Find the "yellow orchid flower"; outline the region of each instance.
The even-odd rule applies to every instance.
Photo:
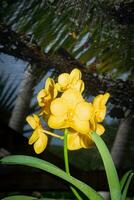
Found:
[[[93,140],[92,142],[91,135],[94,130],[98,135],[102,135],[104,133],[105,129],[102,124],[98,124],[98,122],[102,122],[105,116],[106,112],[106,107],[105,105],[107,101],[110,96],[110,94],[108,93],[103,94],[105,95],[99,95],[94,99],[93,103],[93,107],[94,115],[92,112],[92,116],[89,121],[90,126],[89,124],[90,129],[88,133],[89,134],[83,134],[74,130],[70,129],[69,131],[68,138],[68,149],[71,150],[76,150],[82,148],[90,148],[93,144]]]
[[[46,81],[45,88],[40,91],[37,96],[38,103],[41,108],[42,108],[41,111],[40,115],[44,114],[48,115],[50,112],[50,105],[52,101],[57,95],[58,91],[57,93],[57,89],[56,89],[54,80],[50,78],[49,77]]]
[[[84,134],[86,134],[88,133],[90,129],[89,125],[89,121],[92,116],[93,112],[93,108],[92,104],[85,101],[82,96],[81,93],[76,90],[72,89],[69,89],[65,91],[60,98],[56,98],[56,99],[52,101],[50,108],[51,113],[49,118],[48,121],[48,125],[52,128],[56,129],[69,128],[73,128],[74,130]]]
[[[26,120],[29,124],[34,130],[31,137],[30,136],[29,143],[30,145],[34,144],[34,149],[37,154],[38,154],[42,153],[45,149],[47,145],[48,141],[48,139],[47,135],[43,133],[44,131],[39,119],[39,117],[37,115],[33,114],[33,116],[28,116],[26,119]]]
[[[80,70],[76,68],[77,69],[72,70],[72,72],[70,74],[66,73],[61,73],[63,74],[59,75],[58,79],[58,83],[56,85],[57,90],[61,92],[63,92],[70,88],[75,89],[81,92],[82,93],[84,89],[84,83],[81,79],[81,72]]]
[[[91,148],[93,145],[94,144],[91,138],[91,134],[93,131],[97,131],[95,132],[99,135],[102,135],[103,134],[105,130],[103,126],[101,124],[97,124],[96,126],[96,130],[92,130],[91,128],[88,134],[83,134],[72,129],[69,129],[69,132],[67,138],[67,146],[68,150],[77,150],[81,148]]]
[[[54,80],[50,78],[47,78],[45,88],[41,90],[38,94],[37,98],[39,106],[42,108],[40,115],[42,115],[47,122],[49,126],[54,129],[60,129],[69,128],[69,132],[67,140],[68,140],[68,150],[74,150],[82,148],[90,148],[93,144],[91,137],[92,132],[95,131],[98,135],[102,135],[105,130],[103,126],[99,123],[103,121],[106,114],[106,103],[110,95],[109,93],[101,94],[94,98],[93,103],[86,102],[83,98],[81,93],[83,92],[84,88],[84,83],[81,79],[82,75],[80,69],[73,69],[70,74],[66,73],[61,74],[58,78],[58,83],[55,84]],[[28,115],[27,120],[30,125],[34,130],[32,135],[29,140],[29,144],[34,144],[34,148],[37,154],[43,151],[46,147],[48,140],[47,134],[62,139],[64,139],[60,136],[55,134],[48,131],[44,130],[37,115],[29,116]],[[57,99],[58,91],[61,92]]]
[[[94,98],[96,99],[93,100],[93,104],[95,116],[95,120],[98,122],[102,122],[104,120],[106,113],[106,106],[105,106],[110,96],[110,94],[108,93],[103,94],[105,95],[101,94]]]

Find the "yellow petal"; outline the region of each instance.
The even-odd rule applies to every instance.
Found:
[[[104,106],[107,102],[110,96],[110,94],[109,93],[105,93],[103,96],[102,100],[101,101],[101,106]]]
[[[101,94],[96,97],[95,98],[93,102],[94,107],[97,109],[99,109],[103,107],[103,105],[104,107],[107,102],[110,96],[110,94],[109,93],[105,93],[104,95]]]
[[[39,106],[43,107],[44,106],[45,106],[46,101],[50,100],[51,98],[50,94],[44,89],[43,89],[38,93],[37,98]]]
[[[90,120],[90,128],[93,132],[94,131],[96,130],[97,122],[96,118],[94,117],[93,116]]]
[[[90,128],[89,124],[90,125],[88,120],[81,120],[77,117],[75,115],[71,124],[71,128],[72,128],[78,132],[81,132],[79,133],[85,134],[89,133]]]
[[[48,123],[49,127],[53,128],[54,129],[58,129],[67,128],[68,127],[68,123],[65,121],[65,117],[64,116],[60,117],[59,117],[52,115],[51,115],[48,120]]]
[[[37,128],[32,134],[30,138],[28,143],[30,144],[28,145],[32,145],[39,137],[39,134]]]
[[[40,124],[40,120],[38,116],[39,115],[33,114],[34,119],[38,125]]]
[[[37,97],[39,104],[40,106],[44,106],[46,101],[48,101],[54,99],[57,95],[58,93],[55,82],[54,81],[52,78],[48,78],[46,81],[45,88],[40,91]],[[40,105],[41,103],[44,105]]]
[[[106,106],[105,105],[110,95],[111,94],[107,93],[103,95],[99,95],[94,99],[93,104],[96,117],[97,122],[102,122],[104,120],[106,113]]]
[[[93,142],[90,136],[85,134],[81,134],[77,132],[72,129],[69,129],[69,133],[67,139],[67,145],[69,150],[76,150],[82,148],[91,148],[93,146]]]
[[[54,83],[55,84],[53,79],[52,78],[48,78],[46,81],[45,86],[45,90],[49,91],[50,87],[54,87]]]
[[[65,99],[60,98],[56,98],[56,99],[52,101],[50,108],[51,111],[53,115],[57,116],[61,116],[65,115],[66,112],[67,114],[68,107],[66,103],[67,102],[63,100]]]
[[[56,86],[54,86],[53,97],[54,98],[56,98],[58,94],[58,90],[57,90]]]
[[[85,101],[84,100],[80,92],[73,89],[69,89],[67,90],[62,94],[61,98],[65,100],[64,101],[69,105],[67,106],[71,109],[74,109],[78,103],[83,102],[81,101]]]
[[[97,96],[96,96],[93,101],[93,106],[95,107],[95,111],[96,110],[101,108],[101,100],[103,99],[103,95],[101,94]]]
[[[53,79],[49,78],[49,84],[50,85],[46,86],[46,90],[47,89],[49,94],[51,98],[52,101],[55,97],[56,99],[56,97],[58,93],[56,86],[56,85]]]
[[[77,105],[75,111],[75,112],[77,116],[80,120],[90,120],[88,119],[92,118],[93,114],[93,107],[91,103],[86,102],[82,102],[78,104]]]
[[[96,132],[98,135],[102,135],[105,131],[105,127],[104,129],[103,125],[99,124],[97,124]]]
[[[60,84],[58,82],[57,84],[56,82],[55,87],[57,90],[57,91],[62,92],[63,92]]]
[[[37,96],[37,97],[40,101],[40,98],[45,97],[47,93],[48,92],[44,89],[40,90],[40,91]]]
[[[82,148],[81,141],[79,134],[80,133],[75,132],[77,133],[68,134],[67,139],[67,146],[68,150],[77,150],[81,148]]]
[[[42,133],[41,135],[40,133],[40,136],[38,140],[34,143],[34,149],[37,154],[38,154],[42,153],[45,149],[47,145],[48,141],[48,139],[47,135],[46,135]]]
[[[34,117],[32,116],[28,116],[26,119],[26,120],[33,129],[36,129],[38,125]]]
[[[106,113],[106,106],[105,106],[101,109],[96,110],[96,114],[95,112],[97,122],[102,122],[104,120]]]
[[[67,73],[62,73],[58,78],[58,82],[61,87],[63,87],[63,89],[67,89],[66,88],[69,83],[69,74]]]
[[[50,106],[48,102],[44,108],[43,106],[39,113],[39,116],[41,116],[45,114],[46,115],[50,115]]]
[[[81,77],[82,75],[80,70],[76,68],[73,70],[72,71],[69,76],[70,82],[70,83],[74,83],[80,79],[81,79]]]
[[[90,136],[85,134],[81,134],[81,146],[84,148],[91,148],[93,145],[94,144]]]
[[[71,89],[72,88],[73,88],[80,92],[81,94],[84,90],[85,86],[84,87],[84,82],[81,80],[79,80],[75,83],[77,84],[72,85]]]

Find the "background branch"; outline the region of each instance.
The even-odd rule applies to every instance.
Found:
[[[37,69],[36,73],[41,73],[43,69],[43,71],[47,71],[51,69],[54,69],[57,75],[63,72],[70,72],[74,68],[78,68],[82,71],[83,75],[83,80],[85,81],[87,94],[90,94],[94,96],[99,93],[110,92],[111,96],[110,100],[113,105],[114,103],[114,108],[112,108],[111,113],[112,116],[120,118],[123,118],[126,110],[134,111],[134,82],[130,80],[124,81],[120,79],[113,80],[110,76],[106,75],[108,74],[98,75],[95,66],[94,66],[89,69],[84,65],[71,56],[65,49],[60,48],[56,53],[50,54],[43,53],[39,46],[34,42],[30,43],[30,37],[22,33],[17,33],[8,26],[2,24],[0,27],[0,52],[11,55],[19,59],[25,60],[32,65],[35,64]]]

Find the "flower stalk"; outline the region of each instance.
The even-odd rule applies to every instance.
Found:
[[[70,175],[69,164],[68,156],[67,141],[68,129],[65,129],[64,134],[64,158],[65,166],[65,170],[68,175]],[[73,193],[76,197],[78,200],[83,200],[74,187],[70,186],[70,190],[71,189]]]
[[[44,129],[45,130],[42,130],[43,133],[47,133],[46,134],[56,138],[62,139],[63,141],[64,137],[51,132]]]
[[[64,158],[65,166],[65,170],[67,174],[70,174],[69,165],[68,155],[67,144],[67,137],[68,131],[69,130],[65,129],[64,134]]]

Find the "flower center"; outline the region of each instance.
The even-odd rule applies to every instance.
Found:
[[[73,110],[69,110],[67,114],[67,120],[69,121],[73,121],[74,111]]]

